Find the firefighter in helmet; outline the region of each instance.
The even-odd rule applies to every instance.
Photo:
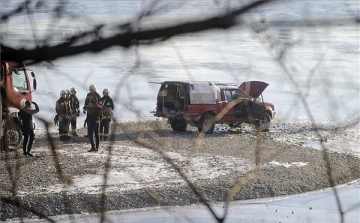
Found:
[[[59,124],[59,131],[60,139],[61,141],[65,141],[70,139],[70,136],[68,136],[69,130],[69,119],[70,107],[69,102],[67,98],[65,90],[62,90],[60,93],[60,98],[57,100],[55,109],[57,114],[57,120]]]
[[[66,97],[65,97],[69,102],[70,104],[70,94],[71,96],[70,90],[66,89],[68,90],[65,90]],[[71,106],[70,109],[71,111]],[[70,114],[69,113],[69,115],[70,115]]]
[[[89,88],[89,92],[86,97],[85,102],[83,109],[83,113],[87,115],[86,122],[88,130],[88,137],[91,145],[91,149],[87,152],[94,152],[98,151],[99,145],[99,126],[101,113],[100,96],[97,92],[96,87],[95,85],[90,85]],[[95,137],[95,141],[94,143],[94,139]]]
[[[66,91],[65,89],[66,95],[66,96],[69,100],[71,93],[69,89],[68,88]]]
[[[69,111],[68,115],[69,123],[69,128],[70,130],[71,122],[71,116],[72,112],[71,108],[70,99],[71,93],[69,89],[67,89],[65,90],[66,96],[66,98],[68,102],[69,106]],[[69,132],[70,134],[70,131]]]
[[[71,134],[74,136],[78,136],[77,132],[76,131],[77,123],[77,119],[80,115],[80,104],[78,99],[76,95],[76,90],[73,86],[70,90],[70,94],[69,99],[71,113],[70,118]]]
[[[114,104],[112,98],[108,95],[110,94],[109,90],[105,88],[103,91],[103,96],[100,100],[102,107],[102,115],[100,125],[100,140],[104,140],[105,142],[108,138],[109,134],[110,123],[112,115],[114,108]]]

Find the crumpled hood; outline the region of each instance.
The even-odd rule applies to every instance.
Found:
[[[264,83],[266,82],[256,81],[250,81],[246,82],[243,82],[239,87],[239,89],[243,90],[245,93],[254,98],[258,98],[261,94],[267,87],[270,84]]]

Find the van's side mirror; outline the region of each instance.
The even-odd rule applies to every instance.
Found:
[[[37,86],[37,82],[35,77],[33,80],[33,89],[34,87],[33,91],[35,91]]]
[[[33,79],[33,90],[31,91],[35,91],[37,87],[37,83],[35,74],[32,70],[31,75]]]

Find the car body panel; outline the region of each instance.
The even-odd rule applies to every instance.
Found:
[[[258,98],[267,87],[270,84],[264,83],[266,82],[256,81],[249,81],[247,82],[243,82],[239,87],[239,89],[243,90],[245,93],[254,98]]]

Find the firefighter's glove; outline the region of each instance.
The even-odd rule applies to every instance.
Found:
[[[57,127],[58,123],[58,117],[59,116],[55,115],[54,120],[54,125],[56,125]]]
[[[86,110],[84,108],[83,110],[83,114],[86,114]]]
[[[76,113],[76,117],[79,117],[80,115],[80,111],[77,111]]]

